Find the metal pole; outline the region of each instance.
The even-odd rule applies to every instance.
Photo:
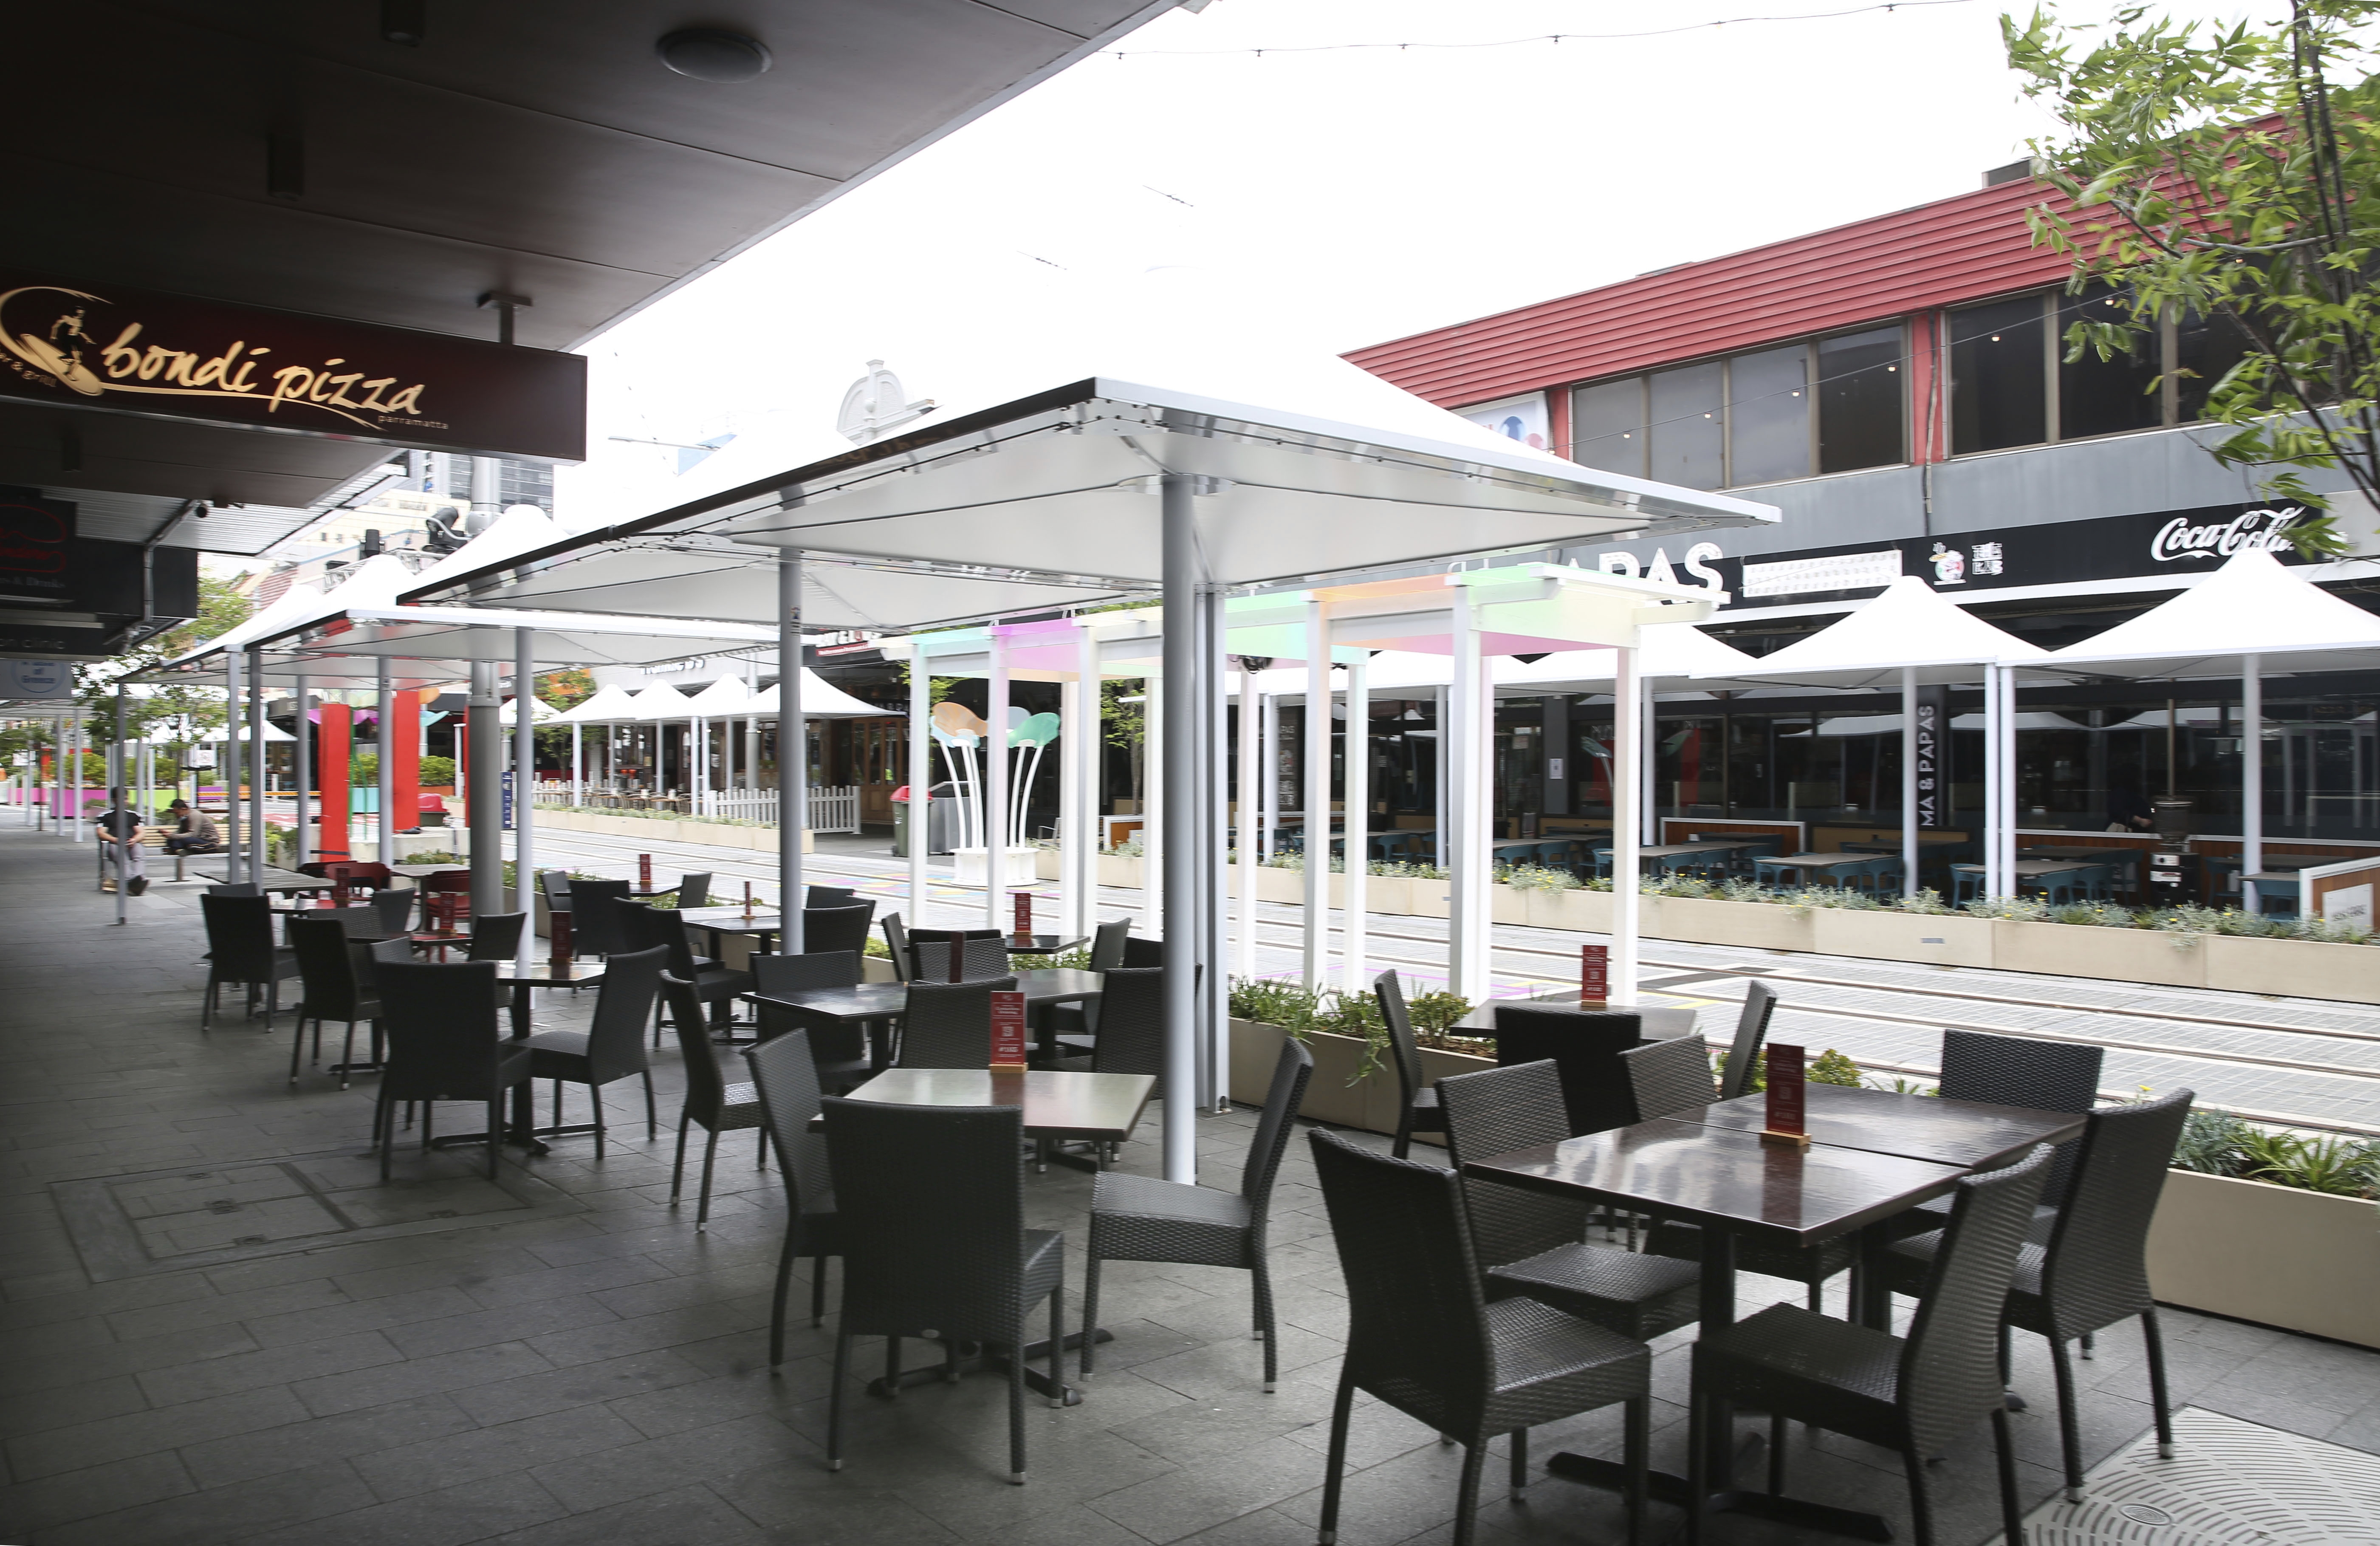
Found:
[[[1307,991],[1318,992],[1327,986],[1330,924],[1329,889],[1330,847],[1330,767],[1331,715],[1330,663],[1323,603],[1309,596],[1305,608],[1304,651],[1306,657],[1304,721],[1304,834],[1303,982]]]
[[[302,674],[296,678],[295,688],[297,703],[293,766],[296,804],[296,861],[300,867],[315,858],[314,825],[310,818],[313,778],[310,761],[313,741],[310,705],[310,678]]]
[[[137,814],[129,826],[119,819],[129,812],[126,809],[131,802],[116,806],[112,794],[111,802],[117,811],[120,840],[116,847],[115,925],[126,926],[130,877],[132,873],[131,857],[136,851],[140,834]],[[131,781],[123,774],[122,754],[126,740],[126,688],[120,680],[116,686],[115,704],[115,741],[119,752],[116,788],[122,788]]]
[[[1077,674],[1082,688],[1082,716],[1075,749],[1078,763],[1078,797],[1082,823],[1072,850],[1081,909],[1081,927],[1087,933],[1099,925],[1099,858],[1104,833],[1101,791],[1105,699],[1099,640],[1092,625],[1077,617]]]
[[[225,882],[236,883],[244,879],[239,817],[239,774],[241,766],[239,727],[243,657],[239,650],[225,651],[226,699],[225,754],[219,761],[225,785],[226,805],[225,845]]]
[[[1258,859],[1269,859],[1277,850],[1279,823],[1280,708],[1278,695],[1263,692],[1258,700],[1261,745],[1258,775]]]
[[[1480,753],[1489,712],[1482,700],[1487,686],[1487,660],[1474,617],[1469,587],[1456,586],[1452,606],[1451,688],[1448,693],[1448,720],[1440,724],[1446,810],[1446,866],[1450,871],[1449,972],[1451,991],[1478,1003],[1490,996],[1489,945],[1492,846],[1489,840],[1491,814]]]
[[[1639,690],[1640,654],[1636,647],[1627,644],[1614,651],[1614,738],[1612,751],[1612,850],[1613,927],[1607,1001],[1622,1005],[1635,1004],[1641,907],[1637,812],[1641,805],[1649,804],[1649,792],[1644,786],[1644,763],[1638,755],[1641,740],[1649,738],[1649,726],[1639,718],[1643,697]]]
[[[2261,911],[2261,903],[2253,883],[2243,878],[2262,871],[2264,865],[2264,780],[2262,734],[2264,716],[2260,656],[2249,655],[2242,658],[2241,688],[2242,835],[2241,873],[2242,907],[2251,914]]]
[[[1003,915],[1008,898],[1007,851],[1011,840],[1008,806],[1011,768],[1008,723],[1009,681],[1005,637],[997,624],[990,630],[986,725],[984,740],[985,793],[983,801],[985,883],[984,900],[986,926],[1006,930],[1009,925]]]
[[[400,727],[395,724],[395,694],[389,667],[384,662],[377,669],[377,717],[375,730],[375,794],[377,849],[378,862],[388,867],[397,862],[397,813],[393,810],[395,784],[395,749]]]
[[[1658,785],[1658,763],[1659,743],[1657,705],[1649,677],[1638,676],[1641,720],[1640,757],[1642,765],[1640,794],[1640,834],[1645,844],[1655,845],[1660,842]]]
[[[528,627],[515,629],[515,817],[516,909],[525,915],[516,957],[525,968],[534,958],[535,898],[538,893],[534,847],[535,747],[534,633]]]
[[[909,731],[907,742],[909,802],[907,812],[910,925],[924,926],[929,887],[928,856],[930,843],[931,815],[930,662],[921,639],[912,636],[909,662]]]
[[[269,865],[269,831],[264,814],[264,792],[269,774],[269,756],[266,746],[265,688],[262,678],[261,651],[251,648],[248,652],[248,714],[250,740],[249,812],[250,816],[249,851],[255,878],[261,880]]]
[[[502,748],[497,680],[498,664],[493,661],[474,661],[470,667],[470,688],[466,732],[468,758],[465,779],[473,916],[500,914],[504,910],[502,877],[503,849],[501,802]]]
[[[1084,680],[1079,673],[1061,684],[1061,733],[1059,760],[1059,916],[1056,929],[1066,937],[1079,937],[1091,931],[1091,901],[1085,892],[1074,857],[1083,839],[1085,826],[1080,759],[1075,755],[1075,739],[1083,731]]]
[[[1257,888],[1265,777],[1258,728],[1266,711],[1256,686],[1257,675],[1243,655],[1240,665],[1238,804],[1236,823],[1237,892],[1237,978],[1253,980],[1257,973]]]
[[[780,902],[783,926],[783,952],[789,955],[804,954],[803,912],[806,897],[802,845],[807,824],[807,729],[802,705],[802,553],[789,547],[780,552],[777,568],[779,627],[777,660],[780,693],[778,764]]]
[[[2006,895],[2000,870],[2000,760],[1998,754],[1998,729],[1999,712],[1998,667],[1988,664],[1984,667],[1985,724],[1984,769],[1985,781],[1981,834],[1985,870],[1984,895],[1996,898]]]
[[[1453,774],[1450,746],[1450,713],[1451,695],[1448,688],[1432,688],[1435,724],[1435,762],[1433,863],[1442,870],[1450,868],[1450,797]]]
[[[1211,963],[1197,982],[1201,1026],[1201,1102],[1206,1108],[1220,1114],[1230,1110],[1229,980],[1225,969],[1229,771],[1227,723],[1228,614],[1226,595],[1220,586],[1208,585],[1201,591],[1200,683],[1198,725],[1202,778],[1199,897],[1200,929],[1199,961]]]
[[[2000,679],[2002,782],[2004,812],[2002,871],[2011,896],[2019,890],[2014,870],[2019,843],[2020,810],[2020,791],[2018,784],[2018,706],[2014,668],[1998,667]]]
[[[572,805],[581,806],[585,805],[585,765],[583,741],[583,725],[574,721],[572,727]]]
[[[1366,663],[1359,658],[1346,667],[1345,730],[1342,742],[1344,765],[1342,800],[1345,812],[1345,866],[1342,895],[1342,947],[1345,992],[1353,997],[1366,992],[1369,797],[1368,686]]]
[[[1916,668],[1905,667],[1901,670],[1902,731],[1901,761],[1902,853],[1904,867],[1904,895],[1913,896],[1917,894],[1919,875],[1918,798],[1918,750]]]
[[[1143,679],[1144,765],[1147,771],[1144,780],[1142,817],[1144,927],[1158,935],[1165,932],[1168,899],[1164,888],[1165,869],[1172,854],[1162,827],[1172,798],[1159,774],[1163,766],[1169,739],[1161,712],[1168,696],[1165,680],[1153,675]]]
[[[1160,703],[1144,706],[1162,709],[1162,761],[1149,785],[1162,790],[1160,851],[1184,860],[1196,848],[1196,808],[1189,796],[1197,758],[1195,712],[1203,666],[1189,621],[1196,604],[1197,580],[1193,478],[1171,472],[1160,477],[1160,514],[1162,532],[1163,686]],[[1165,919],[1185,927],[1167,927],[1163,937],[1166,1013],[1163,1144],[1163,1174],[1168,1181],[1196,1182],[1195,1016],[1197,961],[1191,921],[1196,906],[1195,865],[1175,861],[1165,874]]]

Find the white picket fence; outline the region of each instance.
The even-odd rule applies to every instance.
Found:
[[[743,788],[707,791],[699,795],[625,795],[589,788],[585,803],[590,806],[677,810],[692,817],[777,823],[779,807],[777,790]],[[813,786],[808,790],[808,829],[815,833],[860,833],[860,792],[857,786]],[[540,806],[564,807],[573,803],[571,785],[565,781],[540,780],[536,799]]]

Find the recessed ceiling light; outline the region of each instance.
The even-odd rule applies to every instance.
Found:
[[[667,67],[689,78],[721,83],[739,82],[753,79],[771,68],[773,59],[768,48],[757,40],[742,34],[711,29],[685,29],[662,36],[656,43],[656,54]]]

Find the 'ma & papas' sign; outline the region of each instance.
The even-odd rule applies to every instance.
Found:
[[[586,363],[582,357],[296,313],[273,311],[114,286],[79,287],[0,271],[0,396],[250,428],[551,461],[584,459]]]

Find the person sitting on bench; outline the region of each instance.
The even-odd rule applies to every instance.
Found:
[[[176,798],[168,806],[168,816],[176,822],[175,832],[165,838],[164,848],[170,854],[219,852],[223,845],[220,831],[211,816],[200,810],[193,810],[186,801]]]
[[[122,884],[129,895],[142,895],[148,885],[140,840],[143,826],[139,814],[127,804],[122,788],[109,790],[111,808],[95,819],[93,829],[101,846],[102,858],[114,868],[115,879],[112,884]]]

